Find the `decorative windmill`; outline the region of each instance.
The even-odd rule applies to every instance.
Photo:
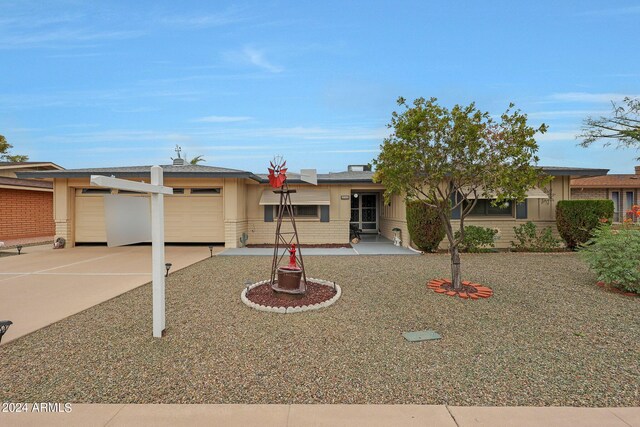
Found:
[[[276,292],[292,295],[298,295],[306,293],[307,281],[294,214],[291,198],[291,193],[296,193],[296,189],[289,189],[287,181],[287,171],[286,162],[281,156],[277,156],[270,163],[268,179],[270,184],[273,188],[274,193],[279,194],[279,205],[276,226],[274,250],[270,282],[272,289]],[[317,185],[315,170],[301,170],[301,180]],[[292,231],[282,231],[282,221],[290,221]],[[289,256],[289,263],[283,266],[279,266],[288,252]]]

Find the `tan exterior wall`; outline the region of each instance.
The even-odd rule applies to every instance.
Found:
[[[311,244],[336,243],[349,243],[350,200],[352,192],[377,192],[379,196],[379,226],[381,234],[390,239],[393,238],[392,228],[400,227],[403,246],[408,246],[410,242],[406,221],[405,204],[402,196],[393,196],[390,204],[383,203],[383,186],[376,184],[341,184],[312,186],[307,184],[291,185],[294,189],[324,189],[329,191],[330,197],[329,222],[321,222],[319,217],[308,219],[299,218],[296,222],[301,242]],[[245,179],[207,179],[165,178],[165,185],[176,188],[213,187],[222,187],[223,232],[226,247],[238,247],[243,233],[248,235],[248,244],[273,244],[276,222],[264,222],[264,206],[260,206],[259,202],[263,191],[271,191],[270,186]],[[555,201],[569,198],[569,177],[557,177],[552,183],[554,201],[532,199],[528,200],[528,219],[518,220],[514,218],[468,217],[465,224],[496,228],[500,230],[501,238],[498,242],[498,247],[508,247],[513,236],[513,227],[531,220],[542,227],[551,226],[555,229]],[[81,179],[56,179],[54,183],[54,217],[57,237],[64,237],[70,246],[74,245],[76,221],[75,190],[79,188],[89,188],[89,178]],[[282,231],[288,231],[286,223]]]
[[[496,248],[509,248],[514,237],[513,228],[530,221],[534,221],[540,230],[550,226],[557,237],[559,235],[555,224],[556,206],[557,201],[569,199],[570,192],[569,188],[570,178],[566,176],[558,176],[550,183],[553,200],[541,199],[527,199],[527,219],[515,219],[515,209],[512,217],[466,217],[465,224],[499,229],[499,238],[496,242]],[[397,227],[401,229],[402,246],[410,246],[409,233],[406,224],[406,206],[401,196],[392,196],[391,205],[384,205],[381,210],[381,233],[388,238],[393,238],[392,228]],[[459,221],[453,219],[452,223],[454,230],[459,229]],[[445,248],[447,244],[445,239],[440,247]]]
[[[301,243],[310,244],[349,243],[350,198],[352,190],[367,191],[379,190],[379,186],[371,185],[358,186],[354,185],[321,185],[315,186],[302,184],[300,185],[290,185],[291,189],[323,189],[329,191],[330,197],[329,222],[321,222],[319,217],[311,219],[296,218],[296,225]],[[246,186],[247,231],[249,237],[248,244],[270,244],[274,243],[276,222],[264,222],[264,209],[273,209],[273,206],[260,206],[259,202],[263,191],[271,191],[270,186],[251,183]],[[282,230],[286,232],[292,231],[288,222],[284,222]],[[349,196],[343,201],[341,196]]]

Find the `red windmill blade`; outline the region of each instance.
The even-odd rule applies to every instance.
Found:
[[[268,176],[270,185],[274,188],[281,188],[286,180],[286,174],[287,170],[286,165],[286,161],[283,161],[282,164],[274,164],[272,160],[270,163],[271,167],[268,168],[269,174]]]

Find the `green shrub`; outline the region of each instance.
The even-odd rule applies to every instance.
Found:
[[[496,237],[498,230],[494,229],[476,226],[466,226],[464,229],[464,238],[459,247],[462,252],[470,252],[474,253],[491,251],[490,247],[494,249]],[[460,237],[460,231],[456,231],[455,238]]]
[[[556,215],[556,220],[558,231],[569,249],[575,249],[578,245],[586,242],[593,237],[593,233],[600,223],[602,219],[607,219],[610,223],[613,217],[614,207],[612,200],[565,200],[557,202]]]
[[[594,237],[580,247],[580,252],[582,256],[596,274],[599,280],[626,291],[640,293],[640,246],[640,230],[629,228],[615,230],[608,226],[602,226],[594,230]]]
[[[517,227],[513,227],[514,233],[518,243],[512,241],[511,245],[514,249],[522,251],[543,252],[549,252],[558,248],[560,244],[560,240],[553,236],[553,233],[551,227],[547,227],[538,233],[536,224],[529,220],[528,222]]]
[[[445,236],[445,230],[444,225],[438,215],[436,210],[419,201],[408,201],[406,207],[407,225],[411,239],[420,250],[427,252],[435,251]]]

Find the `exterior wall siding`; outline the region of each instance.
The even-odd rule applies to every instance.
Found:
[[[54,235],[55,227],[53,216],[53,193],[46,191],[36,191],[5,189],[0,189],[0,241],[5,240]]]

